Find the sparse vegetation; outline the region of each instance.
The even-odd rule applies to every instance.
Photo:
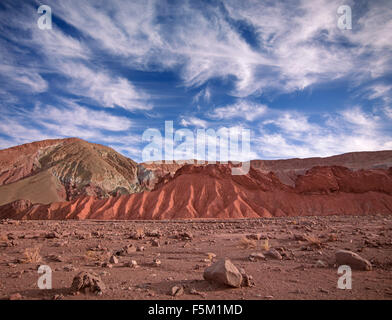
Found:
[[[316,248],[321,248],[321,241],[315,236],[310,235],[308,236],[309,235],[305,236],[304,237],[308,243],[308,245],[318,247]]]
[[[263,244],[262,246],[263,250],[268,251],[270,248],[269,240],[267,239],[266,239]]]
[[[213,261],[213,260],[216,256],[216,254],[212,253],[207,253],[208,259],[209,261]]]
[[[143,239],[145,236],[145,232],[143,228],[137,228],[131,232],[130,238],[133,239]]]
[[[41,255],[40,254],[40,247],[36,246],[37,247],[30,248],[26,248],[24,251],[24,257],[23,262],[28,263],[36,263],[41,261],[42,259]]]
[[[244,249],[255,249],[257,245],[256,241],[254,240],[249,239],[245,237],[242,237],[239,241],[239,247],[243,248]]]
[[[100,262],[106,261],[107,257],[108,257],[108,253],[95,251],[91,250],[88,250],[85,255],[85,257],[87,260],[94,261],[102,261]]]

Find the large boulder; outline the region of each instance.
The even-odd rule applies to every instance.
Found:
[[[96,275],[88,272],[83,271],[79,273],[74,277],[71,287],[71,292],[93,293],[99,295],[101,295],[105,289],[105,285],[100,278]]]
[[[234,264],[230,260],[226,259],[222,259],[205,269],[203,276],[205,280],[232,287],[236,287],[237,288],[241,286],[243,278],[240,272]]]
[[[353,252],[346,250],[340,250],[335,253],[336,259],[336,263],[339,265],[348,265],[352,268],[358,270],[363,270],[367,271],[372,270],[372,266],[370,262],[357,254]]]

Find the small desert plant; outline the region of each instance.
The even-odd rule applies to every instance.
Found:
[[[145,233],[143,228],[136,228],[136,235],[140,238],[144,237]]]
[[[88,250],[85,255],[85,257],[86,259],[92,261],[90,260],[97,261],[105,261],[107,258],[108,254],[103,252],[99,252],[91,250]]]
[[[250,248],[255,249],[256,247],[256,241],[254,240],[249,239],[245,237],[242,237],[239,241],[238,246],[244,249],[248,249]]]
[[[210,261],[212,261],[216,256],[216,254],[212,253],[207,253],[208,259]]]
[[[270,240],[266,239],[263,244],[262,246],[263,250],[268,251],[270,248],[269,241]]]
[[[37,247],[30,248],[26,248],[24,251],[24,256],[23,262],[28,263],[36,263],[41,261],[40,251],[40,247],[36,246]]]
[[[321,242],[317,237],[313,236],[309,235],[311,236],[305,236],[305,238],[308,243],[308,245],[313,246],[320,248],[321,246]]]
[[[143,228],[136,228],[135,230],[131,232],[130,238],[133,239],[143,239],[145,237],[145,233]]]

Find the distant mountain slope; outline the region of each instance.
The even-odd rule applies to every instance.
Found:
[[[33,219],[184,219],[207,218],[247,218],[281,216],[324,215],[333,215],[348,214],[353,215],[376,214],[392,214],[392,170],[378,169],[353,171],[344,167],[315,167],[302,176],[298,176],[294,187],[283,184],[273,172],[266,174],[252,168],[246,176],[232,176],[230,166],[218,165],[199,166],[187,165],[179,169],[173,177],[167,177],[158,183],[155,190],[104,199],[97,199],[93,197],[81,197],[69,202],[59,202],[46,205],[33,205],[25,201],[19,201],[0,207],[0,218]]]
[[[386,151],[362,152],[355,152],[321,158],[321,157],[306,158],[302,159],[298,158],[278,160],[251,160],[251,167],[256,170],[266,173],[272,171],[277,175],[281,182],[294,187],[297,176],[304,175],[306,171],[316,166],[343,166],[353,170],[366,169],[375,169],[380,168],[387,169],[392,166],[392,151],[388,150]],[[172,176],[180,168],[189,163],[199,165],[195,159],[186,163],[175,162],[171,163],[159,162],[141,163],[144,167],[153,172],[154,182],[156,183],[160,177],[170,174]]]
[[[0,151],[0,205],[19,199],[29,200],[34,203],[49,203],[61,200],[71,200],[82,195],[90,195],[98,197],[103,197],[116,194],[126,194],[140,191],[146,189],[139,183],[138,172],[138,165],[130,159],[125,157],[108,147],[87,142],[80,139],[72,138],[60,140],[47,140],[6,149]]]
[[[291,215],[370,214],[392,214],[392,151],[366,152],[349,153],[332,157],[320,158],[277,160],[253,160],[248,175],[236,176],[231,175],[232,164],[186,164],[150,163],[138,164],[107,147],[74,138],[59,140],[48,140],[0,150],[0,218],[37,219],[143,219],[222,218],[265,217]]]

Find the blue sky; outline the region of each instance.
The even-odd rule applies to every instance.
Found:
[[[298,157],[326,156],[348,152],[392,149],[392,2],[388,0],[356,1],[315,0],[309,1],[214,1],[164,1],[29,1],[1,0],[0,9],[0,148],[51,138],[76,137],[110,146],[137,161],[141,161],[142,149],[148,144],[140,139],[147,128],[156,128],[163,133],[165,120],[173,120],[175,129],[187,128],[193,131],[202,128],[245,128],[251,130],[251,151],[245,158],[272,159]],[[37,8],[44,3],[52,8],[53,26],[51,30],[39,30]],[[352,30],[342,30],[337,27],[337,8],[348,4],[352,9]]]

